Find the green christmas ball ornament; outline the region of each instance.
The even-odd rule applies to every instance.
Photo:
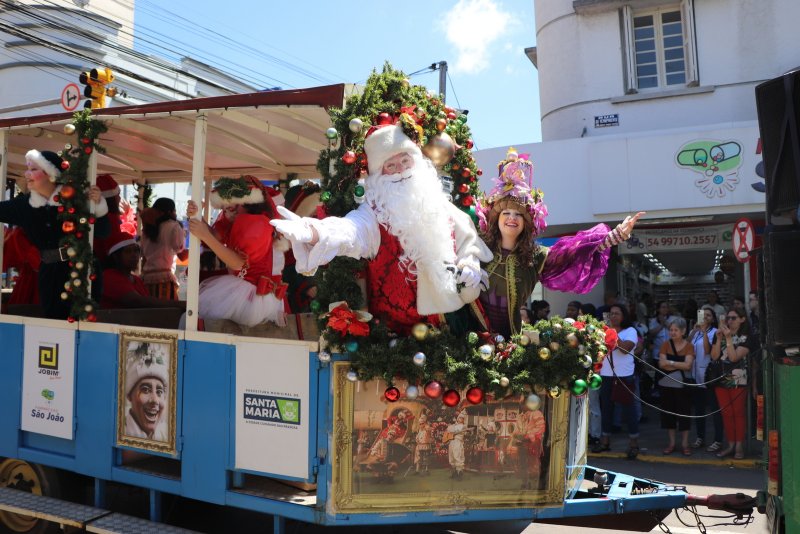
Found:
[[[602,383],[602,379],[601,375],[597,374],[592,374],[592,375],[589,379],[589,380],[588,384],[591,389],[596,390],[600,388]]]
[[[354,189],[354,193],[356,197],[363,197],[365,193],[365,189],[363,185],[357,185]]]
[[[323,191],[320,195],[320,200],[323,202],[327,202],[330,200],[331,196],[330,192],[328,191]]]
[[[312,300],[310,304],[310,308],[312,312],[317,313],[321,310],[321,306],[320,302],[316,300]]]
[[[576,379],[570,386],[571,393],[576,396],[580,396],[586,393],[589,387],[586,381],[582,379]]]
[[[468,119],[467,115],[463,113],[459,115],[456,120],[463,124],[467,123]]]
[[[325,134],[327,139],[333,141],[337,139],[339,134],[338,135],[338,131],[333,127],[331,127],[327,129]]]
[[[359,346],[357,341],[353,340],[349,340],[344,343],[344,347],[347,352],[350,353],[355,353],[358,349]]]
[[[476,345],[479,340],[479,337],[477,333],[473,332],[469,332],[467,336],[468,343],[472,345]]]

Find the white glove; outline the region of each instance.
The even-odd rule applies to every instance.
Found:
[[[272,219],[270,222],[275,228],[279,232],[293,243],[311,243],[314,239],[314,233],[312,227],[301,217],[282,206],[277,206],[278,213],[285,219]]]
[[[467,287],[471,288],[478,287],[481,281],[481,271],[468,265],[462,265],[458,281],[463,284]]]

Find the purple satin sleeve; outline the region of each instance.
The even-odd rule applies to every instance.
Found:
[[[562,237],[550,248],[541,273],[540,280],[544,287],[554,290],[581,294],[590,292],[607,271],[610,249],[601,252],[596,249],[603,241],[610,229],[607,225],[601,223],[588,230],[581,231],[574,236]]]

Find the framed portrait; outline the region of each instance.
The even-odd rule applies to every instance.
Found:
[[[334,513],[389,513],[425,510],[523,508],[561,506],[565,497],[569,404],[568,394],[554,399],[543,391],[535,397],[515,396],[493,399],[474,405],[465,400],[465,392],[461,392],[461,402],[452,407],[422,394],[405,395],[407,383],[394,383],[401,392],[400,400],[389,402],[384,395],[386,385],[383,381],[353,382],[346,379],[349,362],[336,362],[333,372],[333,434],[334,440],[331,503]]]
[[[117,445],[176,455],[176,414],[177,358],[177,335],[172,334],[137,331],[120,331],[118,378]]]

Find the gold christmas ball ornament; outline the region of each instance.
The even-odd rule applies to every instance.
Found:
[[[75,125],[71,123],[67,124],[65,124],[63,130],[66,135],[71,135],[75,133],[76,129]]]
[[[410,81],[408,78],[404,78],[401,82],[401,85],[404,87],[409,87],[410,85]]]
[[[500,378],[499,383],[501,387],[505,388],[509,386],[510,380],[506,377],[504,376]]]
[[[554,324],[553,325],[553,330],[557,332],[560,332],[562,329],[563,328],[561,324],[560,323],[556,323]]]
[[[586,348],[585,346],[581,344],[582,345],[578,345],[577,350],[578,348],[578,353],[581,355],[585,354],[586,350]]]
[[[554,341],[550,343],[550,350],[556,352],[554,351],[558,351],[560,349],[560,345],[558,342]]]
[[[75,263],[75,268],[81,270],[79,269],[83,269],[84,265],[82,261],[81,263],[80,261]]]
[[[553,386],[548,389],[548,393],[550,397],[554,399],[559,398],[562,393],[562,389],[558,386]]]
[[[422,149],[423,154],[431,160],[435,167],[440,168],[450,162],[453,158],[455,154],[455,143],[451,137],[443,131],[431,137],[426,145]]]
[[[538,355],[540,359],[545,361],[550,359],[551,355],[551,353],[549,349],[545,347],[543,347],[539,349]]]
[[[70,247],[67,249],[67,253],[68,257],[74,257],[77,255],[77,251],[72,247]]]
[[[519,344],[522,346],[526,346],[530,345],[531,341],[531,340],[526,334],[522,334],[519,339]]]
[[[63,292],[60,294],[60,298],[63,300],[67,300],[69,297],[68,293],[64,292]]]
[[[429,330],[428,326],[422,323],[418,323],[413,326],[411,331],[414,338],[418,341],[423,341],[427,337]]]
[[[567,341],[570,347],[575,349],[578,345],[578,340],[577,336],[573,333],[571,333],[567,335]]]

